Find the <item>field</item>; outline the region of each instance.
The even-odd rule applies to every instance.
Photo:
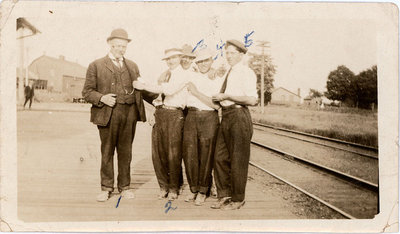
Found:
[[[377,147],[378,145],[378,134],[377,113],[369,110],[347,109],[337,109],[339,108],[321,110],[311,109],[307,109],[296,107],[290,107],[271,105],[265,106],[265,113],[262,115],[257,107],[250,108],[253,120],[259,122],[272,125],[305,132],[328,137],[335,138],[351,142]]]

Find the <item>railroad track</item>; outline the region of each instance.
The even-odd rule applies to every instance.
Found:
[[[378,197],[379,189],[378,184],[373,183],[322,165],[300,157],[265,145],[259,142],[252,141],[253,145],[250,165],[251,165],[267,173],[322,203],[349,219],[364,218],[373,218],[378,212]]]
[[[260,130],[265,129],[269,129],[271,133],[278,135],[303,141],[319,145],[353,153],[361,156],[370,158],[374,159],[378,159],[378,148],[373,147],[359,144],[340,140],[321,136],[316,135],[298,131],[288,129],[255,122],[252,122],[254,126],[260,127],[263,129],[255,128]]]

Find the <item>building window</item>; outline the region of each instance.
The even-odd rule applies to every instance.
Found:
[[[34,88],[36,89],[40,89],[44,90],[47,89],[47,80],[34,80]]]

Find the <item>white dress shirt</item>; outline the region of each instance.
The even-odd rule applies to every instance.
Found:
[[[195,75],[191,78],[191,82],[196,86],[197,90],[206,96],[210,97],[218,93],[219,93],[220,90],[224,80],[224,77],[220,77],[216,76],[216,78],[212,80],[208,76],[208,74],[203,74],[199,72],[198,73],[194,73]],[[214,110],[214,108],[211,108],[189,92],[187,99],[187,106],[190,107],[195,107],[201,110]]]
[[[115,65],[120,68],[122,68],[124,63],[123,62],[124,57],[123,59],[123,57],[118,60],[119,61],[119,65],[117,61],[117,60],[113,54],[111,53],[108,54],[108,55],[110,59],[111,59],[114,64]]]
[[[243,65],[240,61],[239,63],[232,67],[227,80],[227,84],[226,89],[224,93],[229,95],[236,96],[248,96],[258,98],[257,90],[256,85],[257,79],[256,75],[253,70],[251,70],[247,65]],[[229,100],[224,100],[219,103],[223,106],[229,106],[235,104],[235,103]],[[226,74],[223,78],[225,81]]]
[[[161,84],[163,94],[164,93],[165,94],[164,105],[172,107],[179,107],[183,109],[186,105],[186,101],[188,93],[187,87],[181,88],[182,86],[183,85],[188,83],[190,79],[191,76],[193,76],[193,72],[186,70],[182,69],[180,65],[178,67],[171,71],[171,76],[168,82],[164,83]]]

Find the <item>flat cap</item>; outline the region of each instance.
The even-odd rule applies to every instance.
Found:
[[[231,40],[227,40],[225,47],[226,48],[230,45],[232,45],[236,47],[239,51],[245,54],[246,54],[248,49],[247,49],[243,43],[237,40],[233,39]]]

